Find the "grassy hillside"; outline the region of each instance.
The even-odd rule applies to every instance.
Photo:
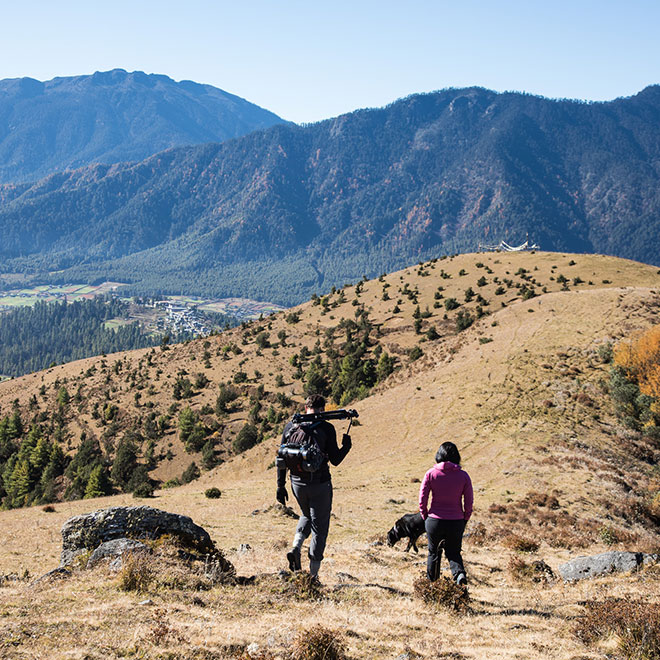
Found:
[[[616,644],[614,637],[587,647],[572,632],[588,601],[614,596],[658,600],[660,573],[648,568],[633,577],[606,577],[575,585],[529,581],[523,568],[534,560],[544,560],[552,569],[573,556],[613,549],[657,551],[660,546],[654,498],[660,489],[657,445],[619,425],[608,390],[608,346],[655,322],[660,304],[660,275],[656,268],[600,256],[529,253],[468,255],[429,263],[348,288],[324,302],[300,306],[298,323],[286,323],[291,311],[211,338],[157,352],[138,351],[123,355],[120,375],[91,359],[0,384],[3,412],[17,399],[22,411],[43,383],[48,394],[38,399],[40,407],[51,405],[56,377],[73,390],[83,382],[81,407],[66,422],[73,449],[80,431],[100,434],[104,430],[88,411],[109,385],[121,427],[135,425],[150,400],[159,414],[172,404],[171,383],[181,371],[204,371],[211,382],[188,401],[196,412],[216,401],[218,386],[240,370],[248,375],[237,410],[219,418],[218,452],[227,461],[187,486],[159,491],[149,505],[189,515],[206,528],[242,574],[261,575],[255,586],[220,586],[195,594],[187,582],[166,586],[156,580],[144,595],[118,590],[117,578],[103,569],[78,573],[65,582],[29,587],[24,580],[5,581],[0,593],[5,618],[2,630],[7,657],[21,658],[45,652],[49,657],[82,657],[207,658],[239,657],[253,641],[281,658],[299,630],[319,623],[336,632],[354,658],[393,658],[410,648],[425,658],[596,658]],[[354,317],[363,304],[373,323],[367,355],[378,347],[397,358],[397,369],[355,404],[362,423],[353,430],[354,449],[334,472],[335,502],[328,556],[322,567],[323,597],[319,603],[296,599],[276,578],[296,522],[274,504],[276,422],[261,443],[236,457],[229,447],[249,415],[249,393],[264,385],[262,397],[279,412],[292,412],[275,401],[280,392],[300,402],[303,386],[288,359],[307,345],[311,353],[320,337],[322,362],[329,361],[326,330]],[[472,615],[466,618],[434,611],[414,596],[413,581],[423,570],[424,551],[416,558],[378,543],[399,515],[415,510],[419,483],[440,442],[456,441],[475,486],[475,514],[468,527],[464,554],[471,579]],[[37,575],[57,564],[60,550],[59,527],[69,516],[118,503],[136,504],[129,495],[54,504],[54,514],[35,507],[0,513],[6,534],[0,553],[0,572]],[[164,480],[180,472],[193,456],[183,453],[178,430],[157,439],[157,453],[170,445],[175,456],[154,470]],[[133,376],[141,360],[144,380],[156,388],[135,406]],[[456,316],[468,308],[475,318],[477,305],[490,312],[457,334]],[[286,329],[285,346],[258,348],[256,336],[267,331],[273,341]],[[415,332],[413,315],[417,305],[432,312]],[[213,485],[223,490],[220,500],[206,500],[204,490]],[[463,300],[469,286],[490,304]],[[522,300],[522,285],[532,286],[539,295]],[[447,312],[443,301],[453,296],[462,306]],[[417,346],[424,354],[410,362],[409,351]],[[333,350],[345,350],[337,329]],[[444,287],[439,307],[433,307],[438,286]],[[211,353],[209,368],[202,368],[204,349]],[[222,352],[232,341],[243,353]],[[418,291],[416,304],[402,290]],[[531,542],[532,555],[517,552]],[[106,365],[115,365],[118,356],[107,356]],[[431,324],[440,337],[428,339]]]

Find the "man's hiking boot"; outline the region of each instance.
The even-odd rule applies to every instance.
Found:
[[[464,573],[460,573],[457,577],[456,579],[456,583],[458,586],[462,586],[466,587],[467,585],[467,579],[465,574]]]
[[[293,548],[288,552],[286,556],[288,561],[289,569],[293,572],[301,570],[301,553],[299,548]]]

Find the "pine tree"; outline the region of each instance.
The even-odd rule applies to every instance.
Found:
[[[137,448],[130,436],[126,435],[120,442],[113,463],[111,472],[112,480],[123,490],[127,492],[128,485],[133,473],[137,466]]]
[[[257,444],[259,439],[257,428],[253,425],[246,423],[241,429],[231,445],[236,453],[241,453]]]
[[[11,475],[9,488],[7,488],[7,491],[11,507],[19,507],[24,506],[27,502],[28,496],[32,488],[32,476],[29,461],[25,459],[20,460],[16,463]]]
[[[111,487],[107,470],[103,465],[99,464],[91,471],[84,495],[84,499],[88,499],[105,496],[111,494]]]
[[[30,455],[30,463],[39,474],[43,473],[44,468],[48,465],[52,448],[51,443],[42,435],[37,442]]]
[[[193,410],[188,406],[187,406],[180,412],[178,424],[180,431],[180,437],[183,443],[186,444],[194,429],[197,419],[197,417]]]
[[[389,356],[386,352],[383,352],[380,357],[378,364],[376,368],[376,373],[378,382],[382,382],[384,380],[393,372],[394,368],[394,362],[393,358]]]
[[[70,400],[70,396],[65,386],[62,386],[59,390],[57,396],[57,403],[60,408],[64,408],[69,405]]]
[[[24,431],[20,413],[18,410],[15,410],[11,417],[9,418],[7,431],[10,439],[16,439],[22,436]]]

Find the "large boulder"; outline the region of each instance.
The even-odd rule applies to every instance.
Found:
[[[93,551],[105,542],[117,539],[128,539],[141,540],[154,539],[168,535],[176,538],[182,546],[198,553],[215,554],[217,550],[208,533],[201,527],[193,523],[190,517],[171,513],[147,506],[133,506],[131,507],[112,507],[73,517],[66,521],[61,530],[63,541],[60,566],[66,566],[78,555]]]
[[[558,569],[561,576],[565,581],[573,581],[605,575],[616,572],[620,573],[635,571],[647,564],[657,563],[660,556],[633,552],[613,551],[586,557],[580,557],[560,565]]]

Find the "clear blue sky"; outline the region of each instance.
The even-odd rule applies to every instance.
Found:
[[[177,80],[188,79],[220,87],[297,122],[312,122],[363,107],[380,106],[412,93],[475,85],[500,91],[514,90],[554,97],[605,100],[631,95],[660,80],[660,0],[331,0],[241,0],[224,1],[117,0],[102,2],[94,0],[23,0],[4,4],[0,36],[0,78],[31,77],[41,80],[119,68],[165,74]]]

